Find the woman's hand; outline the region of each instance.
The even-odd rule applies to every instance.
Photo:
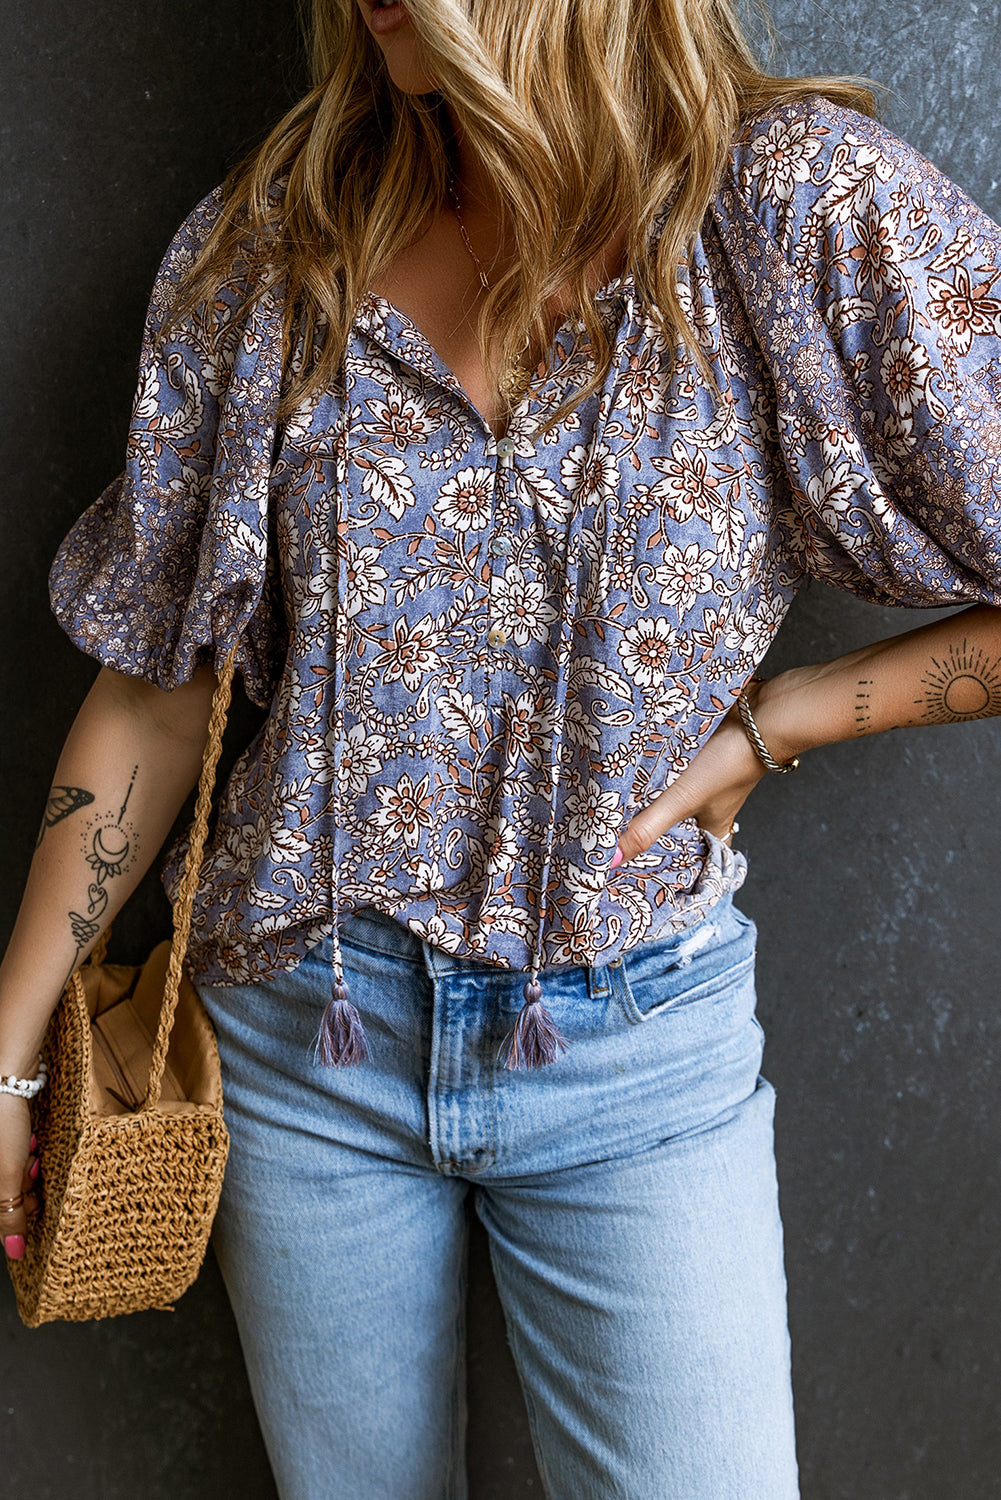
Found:
[[[671,786],[632,819],[619,838],[618,845],[622,858],[613,860],[613,866],[636,857],[650,847],[672,827],[685,817],[694,817],[701,826],[724,840],[731,833],[734,820],[750,793],[767,772],[745,734],[735,703],[686,769]],[[760,684],[745,687],[752,713]]]
[[[0,1234],[7,1257],[20,1260],[25,1250],[24,1237],[28,1220],[38,1212],[36,1184],[39,1169],[35,1138],[32,1134],[28,1101],[16,1095],[0,1092]],[[23,1203],[6,1212],[4,1204],[23,1194]]]

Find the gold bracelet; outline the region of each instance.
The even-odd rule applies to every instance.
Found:
[[[754,674],[744,684],[741,693],[737,700],[738,713],[743,727],[758,756],[769,772],[784,773],[797,769],[799,765],[799,756],[794,757],[788,762],[780,763],[770,753],[753,718],[744,690],[752,683],[763,683],[764,679]]]

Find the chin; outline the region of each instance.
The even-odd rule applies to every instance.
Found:
[[[389,64],[388,69],[393,84],[402,92],[412,95],[423,95],[436,91],[436,85],[427,73],[415,62],[413,66],[397,68]]]

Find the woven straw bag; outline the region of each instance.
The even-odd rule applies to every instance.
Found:
[[[168,1310],[195,1279],[202,1264],[220,1194],[229,1145],[223,1114],[220,1065],[213,1028],[198,993],[182,971],[234,670],[235,646],[227,658],[214,697],[190,843],[175,906],[173,940],[160,943],[140,967],[102,963],[107,939],[68,980],[46,1034],[42,1050],[48,1066],[47,1084],[30,1104],[42,1170],[42,1210],[28,1228],[24,1258],[7,1261],[21,1319],[30,1328],[52,1320],[84,1321],[150,1309]]]

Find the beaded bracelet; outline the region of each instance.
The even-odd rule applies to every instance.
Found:
[[[13,1075],[0,1075],[0,1093],[10,1093],[26,1099],[31,1099],[41,1090],[46,1080],[47,1067],[40,1055],[38,1073],[33,1079],[19,1078]]]
[[[742,692],[737,701],[738,713],[746,733],[759,757],[769,772],[784,773],[797,769],[799,765],[799,757],[793,757],[790,761],[783,763],[776,760],[768,750],[763,738],[752,716],[746,696]],[[765,680],[755,674],[744,684],[745,688],[752,683],[763,683]]]

